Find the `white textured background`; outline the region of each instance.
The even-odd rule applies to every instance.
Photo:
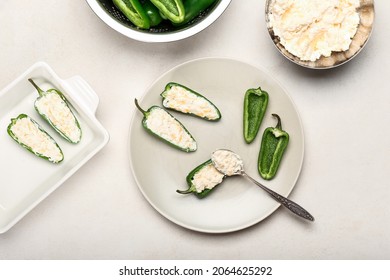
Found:
[[[376,1],[376,19],[374,32],[367,46],[354,60],[339,68],[325,71],[314,71],[301,68],[289,62],[277,52],[267,33],[264,17],[264,0],[233,0],[228,9],[216,23],[192,38],[172,43],[150,44],[134,41],[115,32],[96,17],[85,1],[0,1],[0,88],[4,87],[37,61],[46,61],[62,79],[78,74],[83,77],[100,96],[97,117],[112,136],[109,144],[71,178],[10,230],[0,237],[0,259],[390,259],[390,111],[390,59],[388,53],[390,46],[390,33],[390,1]],[[257,225],[237,233],[218,235],[200,234],[179,227],[159,215],[146,201],[133,181],[127,154],[128,129],[134,108],[133,99],[141,96],[149,85],[160,75],[176,65],[192,59],[209,56],[228,57],[242,60],[267,69],[287,90],[297,105],[305,130],[305,161],[300,178],[290,198],[300,202],[317,218],[314,224],[300,223],[280,208],[271,216]],[[0,170],[1,184],[11,184],[5,170]]]

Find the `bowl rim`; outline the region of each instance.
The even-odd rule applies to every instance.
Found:
[[[89,6],[100,19],[113,29],[125,36],[138,41],[152,43],[167,42],[171,42],[181,40],[192,36],[198,33],[203,30],[210,25],[219,18],[229,5],[232,0],[220,0],[219,4],[215,8],[210,14],[198,23],[188,28],[170,33],[146,33],[131,29],[121,24],[109,15],[98,2],[97,0],[86,0]]]

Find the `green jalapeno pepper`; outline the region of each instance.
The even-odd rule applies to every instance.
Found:
[[[164,20],[168,20],[168,19],[162,12],[161,14],[161,10],[159,13],[161,18]]]
[[[263,134],[259,156],[258,161],[258,170],[262,178],[269,180],[273,178],[276,174],[282,158],[289,141],[289,134],[282,129],[281,121],[280,117],[276,114],[271,114],[277,119],[277,123],[276,127],[269,127],[265,130]]]
[[[160,139],[174,147],[186,152],[193,152],[197,150],[197,144],[195,140],[186,128],[180,122],[164,109],[157,106],[152,106],[146,111],[141,108],[138,103],[137,99],[135,99],[135,104],[137,108],[141,111],[144,116],[142,123],[143,127],[150,133]]]
[[[150,27],[152,27],[156,26],[161,23],[161,22],[163,19],[161,16],[159,11],[156,6],[153,5],[150,1],[151,0],[141,0],[141,3],[144,10],[148,16],[150,21]]]
[[[17,142],[21,146],[26,149],[30,152],[39,157],[49,161],[53,163],[57,163],[61,162],[64,158],[63,152],[55,140],[35,121],[25,114],[20,114],[17,118],[12,118],[10,123],[7,128],[7,132],[11,138]]]
[[[171,82],[166,85],[166,86],[164,91],[160,94],[163,98],[163,106],[166,108],[175,110],[185,114],[189,114],[208,120],[213,121],[217,121],[221,118],[221,114],[219,110],[212,102],[202,95],[189,88],[177,83]]]
[[[262,90],[260,87],[256,89],[247,89],[244,100],[244,138],[247,143],[251,143],[255,138],[258,132],[265,113],[268,105],[268,101],[269,97],[267,92]]]
[[[140,28],[145,29],[151,28],[150,27],[150,20],[147,14],[142,6],[138,0],[113,0],[114,5],[135,25]]]
[[[182,25],[188,23],[209,7],[217,1],[215,0],[185,0],[184,3],[185,16],[183,21],[176,25]]]
[[[184,19],[185,15],[185,11],[184,6],[182,0],[150,0],[159,10],[164,16],[172,22],[175,23],[181,23]]]
[[[80,142],[82,135],[81,127],[76,117],[68,105],[65,97],[59,90],[55,89],[51,89],[44,91],[39,87],[35,83],[32,79],[27,79],[35,88],[38,92],[39,96],[36,100],[34,104],[35,109],[41,116],[44,119],[66,140],[74,144]]]
[[[222,183],[222,182],[225,177],[223,174],[216,170],[211,160],[210,159],[195,168],[187,175],[186,180],[187,184],[189,188],[186,190],[177,190],[178,193],[183,194],[188,194],[192,193],[199,198],[203,198],[209,195],[218,185]]]

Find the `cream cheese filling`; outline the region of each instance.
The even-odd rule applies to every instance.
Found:
[[[11,128],[12,133],[17,137],[18,141],[24,144],[29,147],[35,152],[44,156],[48,157],[50,161],[55,162],[61,161],[63,158],[61,151],[55,143],[47,134],[43,132],[39,129],[37,124],[32,121],[29,117],[24,117],[26,118],[17,119],[15,123]]]
[[[146,120],[146,124],[148,128],[157,134],[164,139],[184,149],[195,150],[197,149],[197,143],[189,134],[177,120],[164,110],[155,106],[150,112]]]

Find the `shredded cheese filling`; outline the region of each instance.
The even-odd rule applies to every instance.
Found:
[[[270,23],[275,35],[279,37],[282,45],[292,54],[304,61],[314,61],[318,59],[322,56],[329,57],[333,51],[339,52],[348,50],[359,25],[360,19],[357,9],[360,5],[360,0],[274,0],[271,4],[269,17]]]
[[[25,117],[17,120],[11,128],[12,133],[17,137],[18,141],[32,148],[33,151],[44,156],[48,157],[50,161],[57,162],[62,160],[63,156],[60,150],[50,137],[39,129],[37,124],[32,121],[29,117]]]

